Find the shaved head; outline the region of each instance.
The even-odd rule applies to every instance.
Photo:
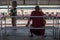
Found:
[[[35,8],[36,11],[39,11],[40,9],[39,5],[38,7],[37,5]]]

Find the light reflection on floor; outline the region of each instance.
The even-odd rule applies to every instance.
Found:
[[[28,36],[30,35],[29,29],[27,27],[19,27],[17,28],[18,29],[13,31],[13,28],[12,27],[3,28],[2,30],[0,30],[0,35],[1,35],[1,31],[2,31],[3,40],[5,38],[6,40],[40,40],[41,38],[40,36],[36,36],[35,34],[34,37],[32,38]],[[46,37],[44,37],[44,40],[57,40],[59,38],[59,33],[58,30],[57,31],[55,30],[54,32],[55,32],[54,34],[56,33],[56,35],[53,36],[53,28],[46,27],[46,29],[45,29],[45,35]],[[5,35],[5,31],[6,31],[6,35]],[[56,39],[53,38],[56,37]],[[6,35],[8,35],[7,37]],[[5,30],[5,29],[7,29]],[[43,38],[42,39],[43,39]]]

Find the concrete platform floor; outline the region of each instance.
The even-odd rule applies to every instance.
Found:
[[[30,33],[28,28],[26,27],[17,27],[17,30],[13,30],[13,28],[12,27],[8,27],[6,28],[2,28],[2,31],[0,28],[0,40],[60,40],[59,38],[60,38],[59,36],[60,32],[59,34],[59,29],[54,30],[54,36],[53,33],[53,28],[51,27],[46,27],[45,32],[45,37],[42,38],[41,36],[36,36],[35,34],[33,38],[29,37]]]

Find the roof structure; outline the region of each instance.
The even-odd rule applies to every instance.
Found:
[[[0,0],[0,5],[9,5],[7,4],[11,5],[12,1],[17,1],[17,4],[20,5],[38,5],[36,4],[41,5],[60,5],[60,0]]]

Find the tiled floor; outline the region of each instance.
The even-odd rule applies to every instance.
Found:
[[[56,31],[56,35],[53,36],[53,29],[52,27],[47,27],[45,30],[45,36],[47,36],[43,38],[40,36],[36,36],[35,34],[33,38],[29,37],[30,33],[29,34],[29,29],[26,27],[18,27],[17,30],[13,30],[13,28],[9,27],[7,28],[5,30],[5,28],[1,30],[0,28],[0,39],[3,40],[60,40],[58,39],[59,37],[59,30],[58,32],[59,29],[54,31],[55,32]],[[6,34],[5,36],[5,32],[6,30]],[[55,33],[54,32],[54,34],[55,34]],[[55,37],[57,38],[54,38]]]

